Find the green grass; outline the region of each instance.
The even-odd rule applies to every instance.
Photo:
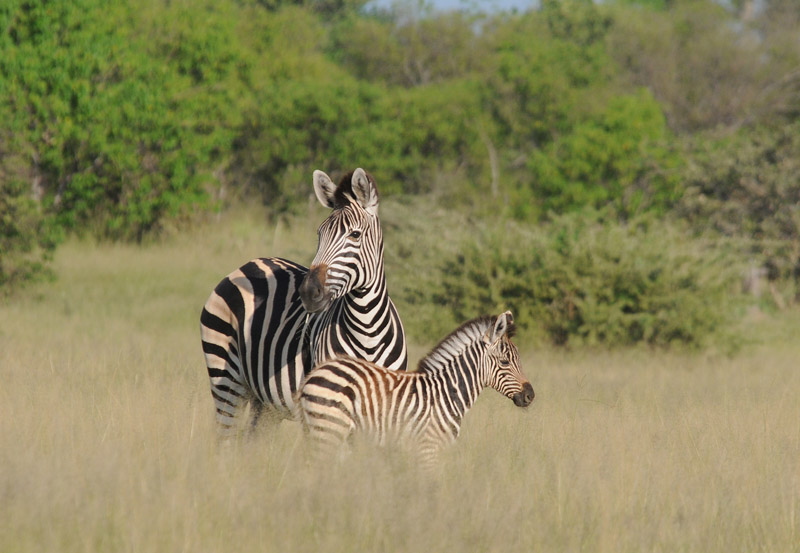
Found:
[[[426,478],[399,455],[362,448],[325,470],[304,463],[305,447],[299,427],[290,423],[262,428],[250,439],[220,450],[214,436],[213,409],[198,338],[199,310],[219,278],[251,257],[275,253],[309,263],[315,248],[316,211],[313,225],[276,226],[251,215],[235,221],[228,216],[161,243],[143,247],[70,242],[58,251],[54,265],[59,281],[35,286],[0,305],[0,460],[0,552],[81,551],[405,551],[698,551],[800,551],[800,317],[796,311],[750,323],[761,345],[749,347],[734,358],[649,351],[538,351],[526,346],[524,333],[516,339],[538,397],[525,411],[488,389],[466,418],[461,439],[445,456],[438,476]],[[411,350],[415,361],[430,344],[414,344]]]

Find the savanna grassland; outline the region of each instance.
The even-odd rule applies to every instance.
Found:
[[[542,0],[514,13],[473,8],[441,12],[426,1],[397,0],[382,8],[362,0],[138,0],[4,0],[0,10],[0,552],[414,551],[800,552],[800,57],[800,4],[795,0]],[[359,165],[373,174],[380,189],[388,287],[406,325],[412,362],[457,324],[482,313],[513,309],[526,372],[538,395],[526,412],[487,390],[434,478],[422,475],[400,455],[363,448],[325,470],[307,465],[301,431],[290,422],[267,426],[227,448],[219,448],[199,336],[199,310],[220,278],[253,257],[276,254],[308,264],[313,257],[316,225],[327,215],[309,195],[312,170],[327,170],[336,180]]]
[[[261,428],[252,437],[221,450],[215,439],[212,404],[198,338],[198,313],[210,290],[224,274],[253,256],[273,254],[310,262],[314,245],[314,225],[268,225],[252,215],[235,221],[230,214],[187,233],[144,246],[69,241],[58,250],[53,263],[59,280],[34,285],[0,304],[0,495],[0,552],[144,551],[600,551],[800,551],[800,315],[791,311],[769,317],[749,316],[743,323],[751,342],[734,356],[646,349],[562,351],[535,347],[522,331],[516,340],[537,395],[532,406],[524,412],[489,389],[466,419],[461,438],[445,457],[439,474],[428,478],[393,453],[359,448],[344,461],[323,469],[305,465],[302,432],[292,422]],[[415,361],[430,344],[414,344],[410,354]],[[413,311],[400,314],[413,322]]]

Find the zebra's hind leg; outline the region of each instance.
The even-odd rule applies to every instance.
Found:
[[[302,423],[311,448],[310,459],[315,464],[327,462],[335,458],[346,456],[349,449],[348,440],[351,436],[355,427],[351,419],[344,412],[337,409],[320,411],[314,409],[314,403],[304,402],[302,406]]]
[[[249,428],[248,432],[251,436],[255,433],[264,414],[265,409],[263,403],[255,398],[250,399],[250,415]]]
[[[215,406],[218,432],[221,439],[226,440],[236,435],[238,431],[239,421],[251,396],[246,388],[226,377],[211,377],[211,391]]]
[[[268,429],[276,427],[285,417],[280,414],[273,405],[265,404],[259,399],[254,396],[249,399],[250,406],[249,415],[249,419],[247,423],[247,434],[252,437],[261,430]]]

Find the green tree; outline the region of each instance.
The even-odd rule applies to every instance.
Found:
[[[26,138],[39,176],[43,200],[60,224],[69,229],[88,227],[101,236],[139,238],[157,227],[164,217],[179,215],[187,206],[203,202],[207,173],[218,151],[227,149],[233,134],[218,120],[220,108],[226,104],[228,89],[222,86],[233,60],[225,57],[227,37],[190,20],[174,29],[182,38],[170,52],[174,67],[159,60],[159,41],[139,31],[140,12],[131,6],[110,6],[88,0],[78,2],[18,3],[5,11],[4,55],[0,61],[3,102],[14,117],[7,125]],[[193,42],[191,33],[183,32],[192,28],[205,37]],[[211,118],[201,120],[201,111]]]
[[[492,32],[492,63],[487,69],[487,85],[484,90],[486,107],[498,126],[499,139],[517,155],[542,146],[568,131],[587,113],[591,113],[609,97],[612,77],[610,60],[597,34],[599,30],[591,20],[591,13],[582,18],[582,11],[572,18],[554,7],[542,14],[534,12],[498,22]],[[584,21],[589,28],[574,39],[568,33]]]
[[[572,132],[561,137],[544,148],[533,153],[527,165],[531,175],[530,187],[523,189],[517,203],[518,215],[527,215],[526,211],[538,205],[543,212],[563,213],[589,206],[596,208],[612,206],[617,214],[626,218],[644,210],[654,210],[663,214],[675,203],[681,192],[678,176],[679,154],[669,147],[670,135],[659,105],[646,90],[635,95],[621,96],[612,100],[601,114],[577,125]]]
[[[332,49],[342,65],[360,79],[382,82],[391,85],[411,87],[425,85],[463,77],[479,69],[486,59],[480,37],[474,33],[475,17],[459,12],[436,13],[424,18],[414,17],[405,18],[392,12],[388,18],[358,17],[348,21],[349,28],[333,38]]]
[[[617,12],[609,36],[609,51],[634,85],[647,87],[661,104],[672,130],[689,133],[721,126],[739,125],[748,120],[755,111],[761,111],[769,105],[764,93],[773,77],[771,57],[751,28],[743,24],[716,2],[706,0],[695,2],[677,2],[667,10],[662,11],[625,9]]]
[[[334,17],[341,17],[359,11],[369,0],[239,0],[239,4],[247,7],[252,6],[260,7],[273,12],[289,7],[300,7],[307,8],[327,18]]]
[[[776,129],[767,127],[744,131],[727,137],[713,139],[702,135],[687,144],[689,162],[682,176],[686,184],[686,192],[678,207],[678,212],[697,228],[713,228],[725,236],[746,240],[751,254],[761,262],[768,262],[783,278],[798,277],[800,269],[800,182],[797,177],[800,167],[800,124],[793,122]]]

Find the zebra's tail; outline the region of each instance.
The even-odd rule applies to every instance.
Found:
[[[300,422],[305,429],[302,405],[301,404],[303,387],[307,378],[304,378],[303,381],[298,388],[292,395],[292,405],[290,411],[290,415],[292,420],[296,422]]]

